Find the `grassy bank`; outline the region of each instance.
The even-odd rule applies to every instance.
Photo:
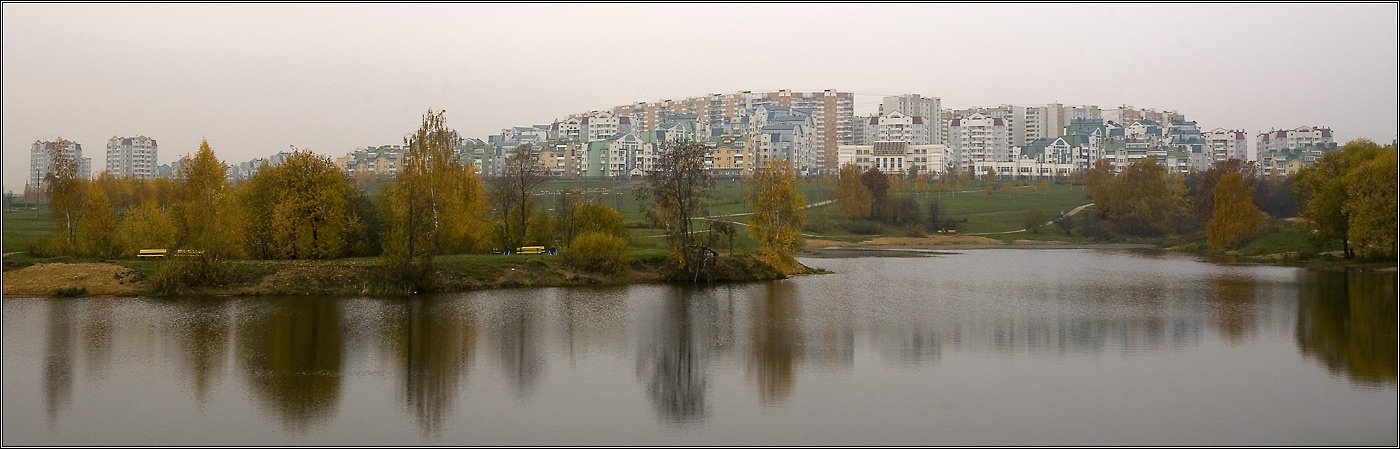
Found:
[[[356,258],[303,261],[271,261],[237,260],[218,263],[217,274],[208,277],[193,288],[164,289],[159,281],[171,264],[194,263],[189,261],[103,260],[75,258],[35,258],[11,256],[7,258],[5,294],[21,296],[54,296],[80,289],[96,294],[126,296],[196,295],[233,296],[337,295],[342,296],[398,294],[377,258]],[[499,255],[477,254],[438,256],[426,284],[431,292],[454,292],[501,288],[615,285],[690,280],[677,272],[667,256],[653,249],[632,252],[632,264],[620,273],[592,273],[571,268],[555,255]],[[722,255],[709,272],[709,282],[751,281],[779,279],[787,277],[748,254]]]

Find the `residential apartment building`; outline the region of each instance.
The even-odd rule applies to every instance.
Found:
[[[1248,153],[1248,143],[1245,131],[1241,130],[1228,130],[1221,128],[1217,128],[1204,134],[1203,137],[1212,162],[1220,162],[1232,159],[1238,159],[1242,161],[1250,160]]]
[[[1319,144],[1334,143],[1332,129],[1325,127],[1314,126],[1310,127],[1305,126],[1292,129],[1280,130],[1272,130],[1268,132],[1258,134],[1256,140],[1256,148],[1261,154],[1268,151],[1298,148]]]
[[[1256,149],[1261,169],[1265,175],[1285,175],[1293,173],[1304,167],[1311,166],[1317,159],[1327,152],[1334,150],[1338,147],[1330,128],[1314,126],[1310,127],[1305,126],[1292,129],[1276,130],[1258,134],[1256,140]]]
[[[708,137],[716,135],[712,128],[720,128],[720,135],[741,128],[748,132],[756,132],[763,126],[754,126],[746,122],[754,119],[748,115],[761,106],[773,106],[809,110],[814,123],[808,130],[813,139],[816,170],[830,169],[833,174],[836,169],[836,146],[854,142],[861,126],[855,121],[853,94],[829,89],[821,92],[795,92],[787,90],[757,93],[746,91],[729,94],[714,94],[677,100],[663,100],[655,102],[642,102],[611,108],[612,113],[636,117],[633,131],[644,132],[654,131],[673,115],[696,114],[713,131],[702,134]]]
[[[753,102],[757,104],[772,104],[794,108],[805,108],[813,111],[814,127],[813,142],[817,148],[813,163],[817,172],[837,173],[839,169],[837,162],[837,146],[854,142],[856,130],[853,93],[828,89],[821,92],[793,92],[785,90],[767,93]],[[794,168],[799,165],[794,161]]]
[[[114,137],[107,142],[106,165],[106,171],[117,178],[128,178],[153,179],[157,177],[157,141],[146,136],[130,137]]]
[[[950,162],[961,169],[971,168],[976,162],[1001,161],[1010,161],[1014,159],[1013,148],[1006,137],[1008,132],[1006,123],[1003,119],[985,116],[979,113],[975,113],[968,117],[952,119],[949,123],[949,138],[947,147],[950,153]]]
[[[1119,107],[1100,111],[1100,117],[1106,121],[1117,123],[1130,123],[1145,119],[1160,123],[1170,123],[1176,120],[1185,120],[1185,116],[1174,110],[1167,110],[1159,111],[1151,108],[1143,109],[1138,108],[1128,105],[1122,105]]]
[[[45,178],[54,171],[54,161],[56,154],[60,153],[77,162],[77,177],[86,179],[91,177],[91,158],[83,157],[83,151],[80,143],[65,141],[63,145],[56,146],[54,141],[35,141],[31,147],[31,166],[29,172],[28,184],[42,190],[47,186]]]
[[[368,147],[357,149],[346,155],[336,158],[334,162],[340,169],[355,179],[363,179],[379,177],[392,179],[397,176],[401,155],[405,152],[405,147],[401,145],[385,145],[376,147]]]
[[[857,141],[864,142],[887,141],[904,141],[916,145],[925,145],[934,144],[938,134],[933,120],[922,116],[913,116],[898,112],[892,112],[866,118],[862,132],[857,134],[861,136]]]
[[[947,147],[940,144],[911,144],[905,141],[877,141],[867,145],[843,145],[838,148],[838,163],[842,166],[855,163],[862,171],[874,168],[884,173],[903,175],[928,173],[937,176],[944,174],[947,155]]]
[[[747,133],[753,143],[754,158],[753,163],[755,168],[761,168],[766,160],[781,159],[789,162],[799,176],[814,175],[823,171],[819,159],[819,147],[817,143],[821,128],[815,121],[814,111],[809,109],[768,105],[760,105],[749,116]]]
[[[940,97],[924,97],[919,94],[906,94],[904,95],[883,97],[879,110],[879,116],[896,113],[912,117],[919,117],[925,130],[919,131],[928,135],[927,141],[918,142],[910,141],[915,144],[943,144],[939,118],[942,112]],[[868,143],[875,140],[867,140]]]
[[[748,138],[742,134],[723,134],[711,142],[711,149],[706,158],[706,165],[714,176],[725,177],[745,177],[753,174],[754,162],[753,140]]]

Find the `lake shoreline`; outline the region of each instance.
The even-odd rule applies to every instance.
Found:
[[[148,261],[48,262],[40,258],[31,265],[4,271],[4,296],[165,296],[174,295],[219,296],[333,296],[402,295],[385,288],[377,262],[371,259],[260,261],[227,261],[236,276],[226,284],[160,292],[148,283],[155,265]],[[448,259],[437,264],[430,280],[431,292],[444,293],[538,287],[609,286],[688,282],[668,280],[666,257],[656,256],[638,258],[624,271],[611,274],[589,273],[568,268],[552,256],[490,256],[461,260]],[[1116,251],[1153,250],[1191,252],[1148,244],[1120,243],[1078,243],[1035,241],[1000,242],[970,241],[965,238],[923,238],[879,237],[858,243],[810,239],[797,257],[820,259],[864,257],[934,257],[956,255],[961,251],[1000,249],[1023,250],[1105,250]],[[1349,261],[1326,254],[1304,260],[1284,253],[1259,256],[1200,256],[1207,262],[1231,265],[1269,265],[1327,271],[1362,271],[1395,272],[1395,263]],[[707,283],[767,281],[829,272],[819,267],[803,267],[799,273],[781,274],[748,253],[723,257],[727,262]]]

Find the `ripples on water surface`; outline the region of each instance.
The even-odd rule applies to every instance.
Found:
[[[653,285],[602,288],[522,289],[405,298],[73,299],[6,298],[4,302],[4,445],[546,444],[969,445],[1396,445],[1396,315],[1394,274],[1321,273],[1281,267],[1215,265],[1161,253],[1087,250],[974,250],[951,255],[803,260],[836,273],[774,282],[700,287]]]

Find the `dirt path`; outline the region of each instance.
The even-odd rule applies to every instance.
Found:
[[[1016,230],[1000,232],[971,233],[966,235],[980,236],[985,235],[996,235],[1023,232],[1029,230],[1024,228]],[[1070,217],[1093,205],[1094,203],[1084,204],[1073,209],[1069,212],[1065,214],[1065,217]],[[1054,224],[1054,220],[1043,223],[1043,226],[1050,226]]]

